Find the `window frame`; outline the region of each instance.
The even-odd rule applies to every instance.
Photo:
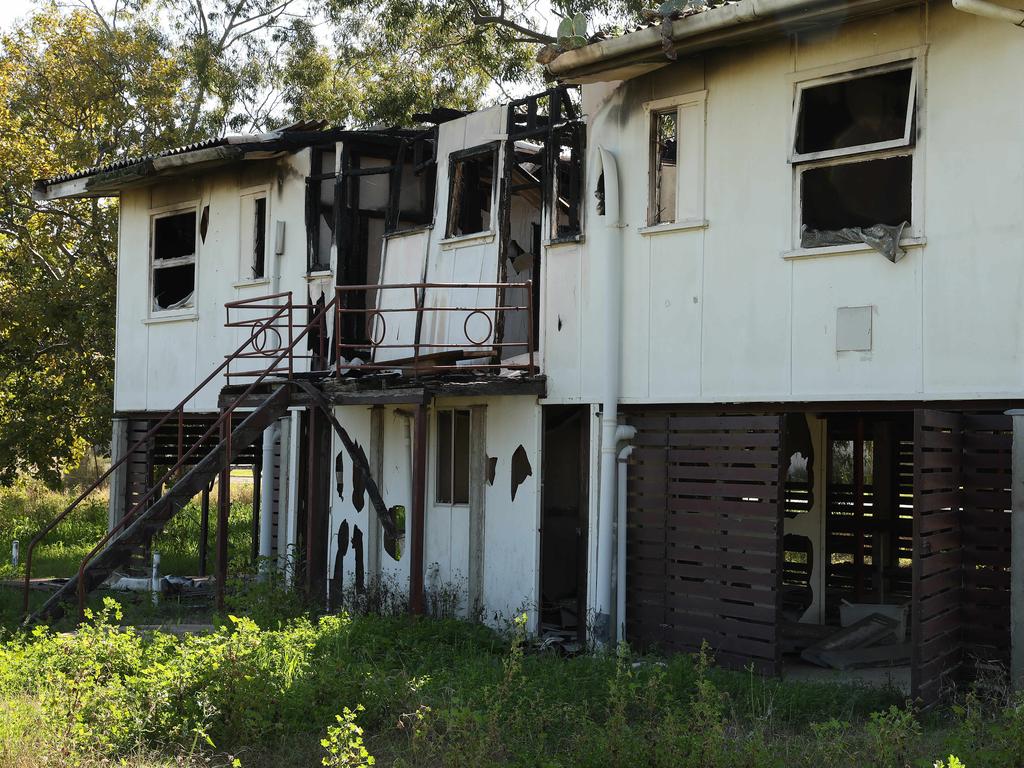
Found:
[[[149,210],[149,220],[147,314],[147,318],[163,318],[197,314],[198,300],[200,235],[201,219],[201,200],[191,200]],[[160,266],[156,265],[155,249],[156,243],[156,222],[160,219],[190,213],[195,214],[194,249],[193,255],[164,261]],[[192,301],[188,305],[174,309],[166,308],[155,309],[155,270],[194,264]]]
[[[903,248],[925,245],[923,185],[925,142],[917,140],[926,130],[926,101],[927,45],[793,73],[788,78],[792,90],[791,123],[788,138],[789,165],[792,169],[792,220],[791,249],[780,254],[784,259],[871,251],[870,245],[856,244],[804,248],[801,244],[801,230],[803,222],[802,176],[805,171],[897,156],[911,156],[911,219],[900,240]],[[800,86],[839,81],[904,68],[913,67],[911,90],[913,113],[908,112],[908,122],[912,127],[913,134],[909,143],[887,148],[877,148],[878,143],[866,146],[872,149],[844,148],[839,155],[810,160],[794,159],[795,140],[799,117],[797,100]]]
[[[241,190],[239,197],[239,249],[238,282],[248,284],[260,284],[270,280],[270,266],[272,258],[271,225],[271,191],[269,185],[262,185]],[[246,201],[250,199],[254,202],[252,212],[255,216],[255,204],[258,199],[265,199],[264,244],[264,274],[258,278],[252,275],[254,251],[247,253],[245,249],[247,239],[242,235],[247,225],[243,220],[243,215],[246,209]],[[250,244],[255,248],[255,240]],[[255,222],[249,222],[254,226]]]
[[[493,236],[496,231],[496,220],[498,204],[498,194],[502,152],[500,140],[486,143],[451,152],[447,156],[447,170],[448,176],[445,223],[443,241],[455,241]],[[452,207],[456,168],[458,163],[491,153],[492,159],[491,199],[485,228],[471,233],[452,234],[452,225],[456,219]]]
[[[706,177],[707,89],[646,102],[643,106],[647,160],[647,202],[644,226],[640,230],[641,234],[652,234],[657,232],[706,227]],[[677,148],[676,153],[676,210],[672,221],[657,222],[655,206],[657,182],[655,142],[657,115],[672,111],[676,113]],[[684,110],[695,108],[699,110],[700,130],[693,143],[684,145],[683,128],[685,123]],[[695,176],[683,172],[691,161],[696,168]],[[683,161],[684,147],[693,153],[686,165]]]
[[[472,429],[473,415],[472,408],[468,407],[445,406],[434,409],[433,470],[433,502],[436,506],[453,507],[469,507],[471,492],[469,485],[469,479],[472,460]],[[469,428],[467,436],[466,474],[467,480],[466,497],[465,501],[456,500],[455,477],[455,463],[456,433],[455,426],[457,413],[464,413],[468,420]],[[449,478],[450,500],[443,500],[440,496],[441,489],[439,481],[441,466],[441,456],[442,452],[440,422],[442,414],[451,414],[451,425],[449,453]]]
[[[918,86],[920,66],[920,57],[911,56],[887,63],[845,70],[839,73],[796,82],[789,135],[789,160],[791,164],[814,162],[828,159],[841,158],[908,147],[912,148],[916,143],[916,117],[919,110]],[[911,70],[911,79],[908,91],[908,103],[903,136],[895,139],[815,152],[801,153],[797,152],[797,140],[803,103],[803,95],[805,91],[821,86],[845,82],[907,69]]]

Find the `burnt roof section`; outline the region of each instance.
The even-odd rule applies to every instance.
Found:
[[[104,164],[35,181],[33,195],[41,199],[70,196],[99,196],[112,194],[122,187],[148,178],[189,168],[211,167],[249,158],[263,158],[282,152],[293,152],[311,146],[330,143],[350,138],[377,143],[393,143],[397,140],[418,135],[421,130],[401,128],[379,128],[358,130],[330,127],[325,121],[303,121],[261,134],[235,134],[207,140],[147,155],[126,157]],[[59,185],[65,185],[58,192],[51,189]]]
[[[116,170],[160,158],[175,156],[199,150],[229,145],[231,143],[242,143],[246,140],[250,143],[265,143],[278,134],[313,131],[320,132],[329,129],[325,121],[305,121],[292,124],[276,131],[263,134],[241,134],[210,139],[150,154],[124,157],[114,161],[51,177],[38,180],[36,185],[49,185]]]

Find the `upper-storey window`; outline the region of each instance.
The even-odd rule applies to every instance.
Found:
[[[652,102],[645,105],[649,118],[649,179],[647,224],[652,227],[702,224],[704,217],[704,153],[706,93],[702,91]]]
[[[240,233],[241,251],[240,277],[244,280],[259,280],[266,277],[268,217],[268,201],[266,191],[243,195],[241,199]]]
[[[493,230],[492,212],[497,163],[497,144],[451,154],[449,160],[450,170],[449,198],[445,237],[459,237]]]
[[[153,311],[160,311],[193,307],[196,271],[197,213],[195,208],[183,211],[176,211],[154,215],[152,220],[151,249],[151,281],[153,304]]]
[[[913,191],[917,69],[913,60],[892,64],[797,84],[792,137],[791,158],[797,173],[799,231],[803,247],[826,246],[860,241],[875,245],[894,261],[900,237],[914,225],[914,200]]]
[[[652,179],[650,224],[670,223],[676,221],[676,205],[678,124],[677,109],[653,112],[651,121],[652,131]]]

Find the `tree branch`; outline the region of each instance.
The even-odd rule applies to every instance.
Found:
[[[473,23],[478,26],[499,26],[513,30],[530,42],[545,44],[557,44],[557,38],[537,31],[521,24],[510,18],[506,14],[505,0],[501,0],[499,11],[497,15],[485,12],[475,0],[466,0],[473,15]]]

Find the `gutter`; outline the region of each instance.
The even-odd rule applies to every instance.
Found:
[[[787,34],[829,22],[841,23],[858,17],[878,14],[899,7],[921,4],[919,0],[739,0],[672,22],[671,37],[676,55],[688,55],[719,47],[742,44]],[[654,26],[563,53],[547,65],[550,74],[562,81],[572,83],[596,82],[627,79],[665,66],[671,62],[664,53],[662,27]],[[963,2],[981,2],[981,0],[959,0]]]
[[[998,5],[987,0],[952,0],[952,6],[959,11],[998,21],[1007,22],[1019,27],[1024,27],[1024,10],[1013,9]]]

